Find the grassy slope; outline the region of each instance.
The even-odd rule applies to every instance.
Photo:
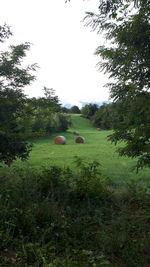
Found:
[[[59,135],[64,135],[67,139],[67,145],[55,145],[53,140],[55,136],[54,135],[50,137],[36,140],[34,143],[33,151],[31,152],[29,161],[25,163],[25,165],[40,166],[38,167],[45,166],[56,164],[62,166],[71,165],[73,166],[74,157],[78,156],[85,159],[87,161],[91,161],[95,160],[101,163],[103,173],[109,176],[113,179],[118,182],[128,181],[129,179],[134,178],[138,179],[142,178],[142,181],[148,182],[150,174],[149,170],[145,169],[138,174],[136,174],[130,170],[134,165],[136,161],[123,157],[119,157],[116,152],[116,148],[114,145],[107,141],[107,135],[110,134],[110,131],[98,131],[90,125],[90,121],[77,115],[71,115],[72,125],[68,132],[64,133],[59,133]],[[85,137],[85,144],[75,144],[75,136],[71,133],[75,130],[79,131],[81,136]]]
[[[60,266],[85,267],[89,266],[130,267],[148,267],[149,257],[149,242],[148,238],[149,224],[148,218],[149,202],[149,195],[137,185],[131,183],[130,187],[125,187],[121,190],[117,188],[110,188],[105,180],[101,175],[85,177],[77,170],[73,173],[60,171],[57,168],[44,171],[39,177],[33,169],[19,168],[10,168],[6,167],[7,174],[2,175],[0,181],[0,194],[1,198],[0,205],[0,266],[5,267],[20,266],[41,266],[45,267],[50,266]],[[100,160],[103,171],[116,181],[130,178],[129,165],[130,167],[133,163],[130,159],[118,158],[113,146],[107,142],[106,137],[109,132],[101,131],[100,133],[91,127],[89,121],[74,115],[72,118],[73,122],[72,128],[65,135],[68,141],[66,145],[55,145],[53,142],[54,136],[50,138],[40,139],[36,142],[29,161],[21,166],[36,166],[47,165],[50,163],[63,165],[72,163],[74,155],[78,155],[83,157],[87,160]],[[85,144],[75,144],[72,130],[79,130],[86,140]],[[148,178],[148,172],[145,171],[141,176]]]

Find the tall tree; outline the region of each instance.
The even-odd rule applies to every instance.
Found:
[[[28,85],[36,78],[30,73],[36,69],[36,65],[34,64],[25,68],[21,66],[22,61],[30,47],[30,43],[25,43],[15,46],[10,46],[9,51],[4,52],[0,52],[0,116],[0,144],[1,142],[0,151],[0,161],[6,163],[9,167],[13,161],[17,158],[26,159],[31,149],[31,146],[24,139],[22,135],[22,126],[19,122],[19,118],[22,116],[26,100],[26,98],[22,90],[25,85]],[[11,34],[9,27],[6,25],[0,27],[0,43],[4,42]]]
[[[70,124],[69,116],[67,116],[64,114],[62,114],[62,110],[60,102],[58,96],[55,95],[55,90],[51,88],[44,87],[43,92],[44,90],[44,96],[42,97],[29,99],[28,102],[28,107],[33,109],[32,115],[31,118],[32,123],[30,124],[31,126],[31,131],[29,131],[31,135],[37,137],[42,136],[49,135],[55,132],[63,131],[67,130]]]
[[[98,110],[98,106],[95,104],[86,104],[81,110],[82,116],[83,114],[86,118],[90,119],[93,115],[94,117],[95,112]]]
[[[81,112],[78,106],[75,105],[70,108],[70,113],[76,114],[80,114]]]
[[[119,122],[118,121],[121,119],[118,115],[117,108],[115,104],[114,103],[106,104],[105,103],[99,107],[92,118],[92,122],[93,126],[95,126],[102,129],[107,130],[112,129],[115,121]]]
[[[116,143],[124,140],[125,146],[119,149],[119,154],[138,159],[137,164],[137,169],[147,166],[150,167],[150,90],[149,92],[150,84],[150,8],[150,0],[101,0],[99,7],[99,14],[88,13],[86,18],[87,19],[87,24],[92,26],[95,31],[96,28],[100,32],[102,31],[108,41],[105,46],[97,47],[96,54],[100,56],[102,60],[99,64],[100,69],[110,74],[110,78],[113,78],[114,82],[107,84],[110,88],[110,95],[113,100],[120,103],[120,112],[122,113],[124,120],[120,123],[116,123],[113,134],[109,136],[110,140]]]

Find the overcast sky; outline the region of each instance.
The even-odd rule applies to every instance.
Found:
[[[102,36],[98,35],[96,32],[92,32],[90,28],[85,27],[82,21],[85,16],[85,11],[92,11],[97,12],[99,0],[73,0],[69,3],[65,4],[65,0],[1,0],[1,5],[0,24],[5,22],[10,25],[13,32],[13,37],[11,37],[9,42],[12,44],[19,44],[26,41],[33,44],[27,57],[27,63],[37,63],[39,68],[36,74],[37,80],[29,87],[25,88],[25,93],[31,97],[34,96],[38,97],[43,95],[42,88],[45,86],[56,90],[56,94],[59,98],[61,103],[81,106],[81,102],[100,102],[107,101],[109,97],[108,90],[103,85],[108,82],[107,76],[97,70],[96,64],[98,63],[99,59],[94,53],[97,46],[103,44]]]

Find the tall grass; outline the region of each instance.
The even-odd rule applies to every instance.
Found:
[[[77,157],[76,160],[76,170],[66,167],[52,166],[39,172],[31,169],[19,168],[13,168],[6,174],[1,172],[0,183],[0,266],[20,266],[24,267],[33,266],[54,267],[65,266],[76,267],[97,266],[121,267],[125,266],[132,267],[144,267],[148,266],[149,258],[149,241],[148,237],[149,229],[149,218],[148,214],[150,197],[146,189],[134,182],[127,184],[123,191],[119,191],[113,187],[113,182],[107,177],[101,173],[102,171],[98,163],[94,161],[88,164]]]

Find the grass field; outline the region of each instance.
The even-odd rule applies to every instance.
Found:
[[[150,261],[149,254],[149,210],[150,196],[148,186],[149,171],[145,169],[137,175],[129,170],[136,163],[130,159],[118,157],[115,151],[116,148],[107,141],[107,135],[111,132],[103,131],[98,131],[91,126],[89,121],[79,116],[72,116],[72,126],[67,133],[59,133],[59,135],[65,135],[67,139],[67,145],[54,145],[54,136],[46,138],[34,140],[34,145],[29,160],[23,163],[19,161],[14,162],[13,167],[9,168],[6,166],[0,169],[0,267],[8,266],[33,267],[107,267],[148,267]],[[89,163],[96,160],[101,163],[101,173],[91,164],[84,165],[80,160],[77,165],[73,164],[74,156],[79,156]],[[71,133],[75,130],[80,131],[80,134],[85,137],[85,144],[76,144],[74,141],[75,136]],[[141,182],[129,181],[131,178],[142,181],[142,186]],[[60,168],[65,165],[72,168]],[[106,179],[108,175],[111,179]]]
[[[74,167],[74,161],[76,155],[82,158],[86,161],[90,162],[94,160],[98,161],[101,165],[101,169],[104,174],[107,175],[117,183],[129,181],[131,179],[141,179],[141,181],[145,183],[149,183],[150,172],[148,168],[141,171],[137,174],[132,169],[136,162],[136,160],[133,160],[126,157],[119,157],[116,151],[117,147],[107,141],[107,136],[112,132],[108,131],[98,131],[90,125],[90,121],[77,115],[71,115],[72,125],[70,129],[65,133],[60,133],[57,135],[64,135],[68,142],[64,145],[58,145],[54,144],[54,139],[55,135],[49,137],[33,140],[33,149],[30,155],[30,159],[23,164],[23,166],[32,166],[37,168],[46,167],[50,165],[69,166]],[[81,136],[85,137],[85,144],[75,144],[75,136],[71,133],[76,130],[79,131]],[[19,161],[19,165],[23,163]],[[18,164],[18,162],[14,164]]]

